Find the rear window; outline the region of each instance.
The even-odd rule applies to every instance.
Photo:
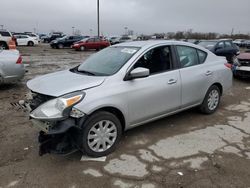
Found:
[[[4,31],[0,31],[0,33],[2,36],[9,37],[11,36],[9,32]]]

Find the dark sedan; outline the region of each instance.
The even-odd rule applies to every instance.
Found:
[[[85,38],[84,36],[66,36],[62,38],[60,38],[55,40],[50,43],[50,46],[53,48],[61,49],[65,47],[71,47],[74,43],[79,41]]]
[[[232,63],[235,56],[239,55],[240,53],[239,48],[234,44],[233,44],[232,40],[228,39],[225,39],[221,40],[211,40],[201,41],[197,44],[204,47],[212,52],[218,56],[222,56],[226,57],[228,61]]]

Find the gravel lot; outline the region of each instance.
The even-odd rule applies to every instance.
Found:
[[[96,51],[79,52],[69,49],[60,50],[50,49],[48,45],[42,45],[35,47],[19,47],[28,71],[23,81],[18,84],[0,86],[0,188],[11,187],[47,187],[76,188],[80,187],[93,188],[109,187],[126,188],[135,187],[139,188],[178,187],[226,187],[250,187],[250,84],[250,80],[234,80],[232,91],[224,96],[219,110],[215,114],[208,116],[200,114],[196,109],[190,110],[134,129],[125,133],[117,151],[108,156],[105,161],[89,161],[86,157],[84,161],[80,161],[82,156],[80,152],[66,156],[46,155],[42,157],[38,156],[37,130],[33,128],[26,115],[21,111],[14,110],[11,104],[24,98],[28,90],[25,85],[27,81],[35,76],[75,66]]]

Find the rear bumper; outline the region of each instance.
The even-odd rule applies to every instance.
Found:
[[[2,76],[2,79],[0,81],[4,83],[14,83],[19,81],[23,78],[25,73],[25,69],[24,68],[19,70],[18,70],[16,74],[14,75],[6,75]]]

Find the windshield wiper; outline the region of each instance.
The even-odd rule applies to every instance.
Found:
[[[96,76],[96,74],[95,73],[84,70],[78,70],[78,72],[89,75]]]

